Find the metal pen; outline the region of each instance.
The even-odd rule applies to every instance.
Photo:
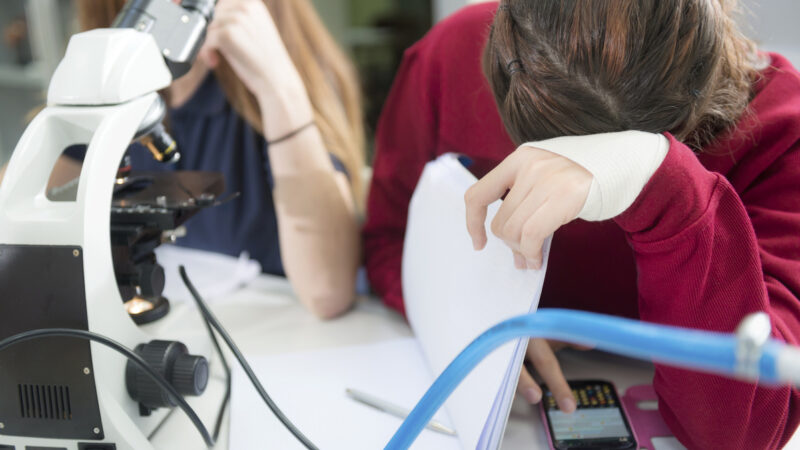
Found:
[[[346,388],[346,394],[353,400],[381,411],[403,419],[409,415],[410,411],[399,406],[371,395],[351,388]],[[432,420],[425,427],[434,431],[453,436],[457,436],[455,430],[445,426],[438,421]]]

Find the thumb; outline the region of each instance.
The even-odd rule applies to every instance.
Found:
[[[218,50],[218,40],[214,31],[215,30],[209,30],[201,47],[198,53],[197,58],[210,69],[216,68],[219,63],[220,57]]]

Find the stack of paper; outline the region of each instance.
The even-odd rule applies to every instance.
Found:
[[[345,388],[355,388],[411,409],[444,368],[477,336],[500,321],[536,309],[547,266],[538,271],[522,271],[514,268],[512,254],[502,241],[490,235],[486,249],[475,253],[465,226],[464,192],[477,180],[453,155],[446,155],[427,165],[411,201],[403,264],[403,289],[408,317],[416,339],[307,353],[250,358],[255,370],[284,411],[317,446],[327,449],[379,448],[386,444],[400,424],[400,420],[347,399]],[[428,430],[423,431],[413,448],[492,448],[499,448],[523,359],[527,339],[505,344],[483,361],[454,392],[436,419],[457,429],[458,437],[453,438]],[[232,450],[259,448],[299,448],[299,444],[265,408],[242,372],[236,371],[234,381],[230,446]],[[491,222],[499,206],[499,201],[488,209],[487,224]],[[549,247],[549,239],[545,247],[545,264]]]
[[[489,233],[487,246],[482,252],[475,252],[465,226],[466,212],[463,199],[466,190],[476,182],[475,178],[460,162],[456,155],[447,154],[427,166],[412,198],[404,251],[403,272],[404,297],[409,321],[420,343],[432,373],[437,375],[474,339],[484,331],[501,321],[536,309],[543,284],[550,241],[546,242],[544,256],[545,266],[539,271],[525,271],[514,268],[512,252],[502,241]],[[502,437],[528,340],[524,339],[504,345],[485,359],[450,397],[444,408],[453,422],[464,448],[497,448]],[[499,201],[488,207],[487,230],[500,205]]]

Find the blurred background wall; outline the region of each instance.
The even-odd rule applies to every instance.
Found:
[[[365,95],[365,107],[370,143],[377,119],[402,57],[403,51],[421,37],[436,22],[464,6],[482,0],[312,0],[331,31],[341,44],[353,57],[359,71]],[[5,163],[23,130],[30,112],[44,103],[47,80],[63,54],[68,36],[76,30],[72,0],[4,0],[0,12],[0,123],[0,164]],[[748,11],[743,19],[746,32],[755,38],[765,49],[780,51],[800,67],[800,28],[795,24],[800,17],[800,0],[741,0]]]
[[[72,27],[73,17],[71,0],[4,0],[0,14],[0,162],[5,163],[21,134],[26,123],[26,116],[36,107],[44,103],[44,92],[49,78],[63,54],[67,37]]]

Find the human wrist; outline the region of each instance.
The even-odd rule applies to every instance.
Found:
[[[669,142],[664,135],[635,131],[620,132],[581,136],[571,136],[530,143],[524,145],[552,152],[568,159],[583,167],[592,174],[593,180],[585,204],[576,217],[590,221],[600,221],[613,218],[621,214],[631,206],[664,159],[669,148]]]
[[[678,141],[672,135],[666,135],[670,143],[670,150],[664,160],[635,201],[625,212],[613,219],[622,230],[631,235],[631,240],[640,243],[664,241],[697,226],[701,226],[700,218],[706,215],[713,216],[713,199],[725,192],[732,193],[733,189],[723,176],[706,169],[691,149]]]
[[[266,89],[256,95],[264,124],[264,135],[267,140],[279,139],[306,125],[314,120],[313,109],[304,86],[288,86],[283,90]]]

